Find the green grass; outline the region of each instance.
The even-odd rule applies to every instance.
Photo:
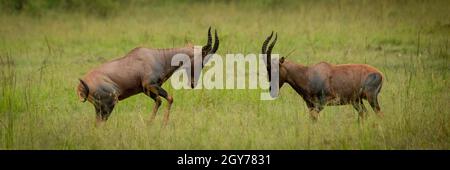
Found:
[[[450,85],[448,75],[450,71],[449,59],[450,15],[448,1],[387,1],[244,1],[239,3],[232,1],[172,2],[153,2],[148,4],[131,6],[110,16],[97,15],[87,12],[64,11],[56,9],[34,12],[0,13],[0,149],[450,149]],[[166,108],[165,100],[153,125],[148,122],[154,102],[142,93],[119,102],[106,125],[95,129],[95,114],[92,104],[79,102],[75,90],[79,78],[95,66],[123,55],[137,46],[164,48],[183,46],[188,41],[200,46],[205,43],[208,26],[218,28],[221,40],[218,54],[237,53],[259,53],[262,41],[273,30],[278,32],[280,38],[273,53],[286,54],[293,49],[297,50],[287,59],[308,65],[323,61],[334,63],[367,63],[380,69],[385,75],[386,81],[380,94],[380,103],[385,116],[382,120],[378,119],[370,108],[368,120],[363,125],[357,124],[357,114],[351,106],[327,107],[321,112],[320,120],[316,123],[310,122],[306,106],[300,96],[289,86],[283,86],[279,99],[272,101],[259,101],[260,90],[173,90],[168,82],[163,86],[175,97],[169,124],[166,128],[162,128],[162,115]]]

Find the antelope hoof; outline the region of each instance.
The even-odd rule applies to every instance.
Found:
[[[378,112],[377,115],[379,118],[384,118],[384,113],[382,112]]]
[[[310,112],[310,117],[311,121],[316,122],[317,122],[319,114],[317,113],[319,112],[313,111]]]
[[[167,127],[168,123],[168,121],[164,121],[163,123],[163,127]]]
[[[103,125],[105,121],[104,121],[101,119],[96,119],[95,127],[97,128],[103,126]]]
[[[150,118],[149,120],[148,118],[148,125],[150,125],[154,124],[154,118]]]

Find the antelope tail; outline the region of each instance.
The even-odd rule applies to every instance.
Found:
[[[78,89],[78,93],[80,98],[84,98],[80,101],[85,102],[87,100],[89,93],[89,88],[88,86],[83,80],[79,79],[80,82],[82,86],[82,88],[79,87]]]

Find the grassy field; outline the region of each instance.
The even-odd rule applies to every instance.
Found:
[[[213,1],[177,2],[169,1],[145,3],[138,1],[121,9],[117,4],[109,11],[99,14],[88,10],[80,11],[56,9],[0,12],[0,149],[450,149],[450,55],[450,22],[449,1],[432,1],[427,3],[420,1],[270,1]],[[218,28],[222,42],[217,54],[238,53],[259,53],[262,42],[272,30],[279,32],[279,40],[273,53],[286,54],[293,49],[297,49],[288,59],[307,65],[323,61],[334,63],[367,63],[380,69],[387,78],[379,97],[385,117],[379,120],[370,108],[368,120],[362,126],[357,121],[357,114],[351,106],[325,107],[317,123],[311,123],[304,100],[289,86],[283,86],[279,99],[272,101],[259,101],[261,90],[173,90],[169,81],[163,86],[175,98],[170,121],[166,128],[162,127],[162,114],[168,104],[164,101],[154,123],[148,122],[154,101],[142,94],[127,99],[117,105],[108,122],[100,128],[94,128],[95,114],[92,104],[79,102],[75,89],[79,79],[92,68],[112,59],[121,57],[136,46],[163,48],[184,46],[188,41],[198,45],[204,45],[208,26]]]

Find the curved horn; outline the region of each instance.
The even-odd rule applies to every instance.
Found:
[[[277,40],[277,33],[275,33],[275,37],[274,39],[269,46],[267,50],[267,59],[266,57],[267,68],[269,81],[271,81],[271,56],[272,50]]]
[[[215,40],[213,48],[210,53],[214,54],[218,49],[219,45],[219,40],[217,32],[217,30],[215,30]]]
[[[266,38],[266,39],[263,44],[262,49],[262,53],[260,54],[266,54],[267,46],[267,45],[271,39],[273,35],[273,31],[272,31],[270,36]]]
[[[267,52],[267,58],[270,59],[272,51],[273,48],[277,40],[277,34],[276,32],[274,40],[272,42],[269,46]]]
[[[205,51],[210,51],[212,42],[211,29],[211,25],[208,30],[208,37],[207,44],[204,46],[203,46],[202,50]]]

